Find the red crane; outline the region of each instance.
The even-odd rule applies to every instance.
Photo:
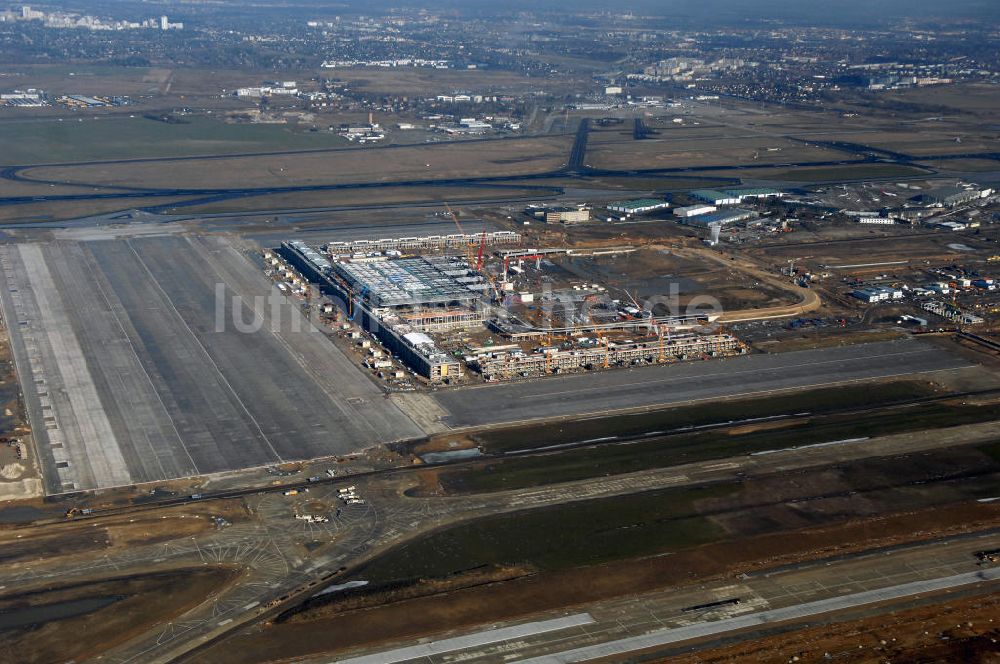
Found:
[[[476,265],[476,270],[481,271],[483,267],[483,259],[484,247],[486,242],[487,236],[487,232],[485,229],[482,234],[478,250]]]

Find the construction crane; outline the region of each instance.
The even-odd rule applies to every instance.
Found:
[[[447,202],[445,200],[444,206],[454,222],[459,233],[464,236],[466,234],[460,223],[457,215]],[[468,243],[466,250],[466,257],[470,265],[473,265],[472,250],[474,243]],[[485,241],[485,230],[484,232],[483,240]]]
[[[488,231],[484,230],[481,236],[478,251],[476,263],[476,270],[481,271],[483,267],[483,257],[484,249],[487,237],[487,232]]]
[[[587,306],[586,311],[588,319],[596,336],[605,346],[603,365],[605,369],[609,368],[610,362],[610,343],[609,338],[606,332],[602,335],[594,319],[591,307]],[[597,300],[598,295],[588,295],[584,300],[585,303]]]
[[[451,217],[455,224],[459,232],[464,235],[465,234],[456,214],[447,202],[445,200],[444,205],[448,213]]]
[[[658,354],[657,361],[662,364],[665,360],[664,328],[666,328],[667,339],[669,340],[670,328],[660,323],[656,325],[658,337]]]

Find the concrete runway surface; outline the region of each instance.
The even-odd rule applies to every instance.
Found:
[[[914,339],[764,355],[760,354],[722,359],[568,375],[540,380],[498,384],[440,391],[433,397],[449,414],[443,422],[455,428],[604,412],[632,408],[664,405],[726,397],[760,395],[776,390],[825,386],[839,383],[961,368],[971,366],[967,361],[927,342]]]
[[[10,328],[15,359],[35,437],[47,494],[102,488],[238,469],[355,451],[377,443],[419,436],[422,432],[362,373],[361,369],[304,319],[296,300],[288,300],[276,311],[263,299],[275,290],[258,268],[223,239],[168,236],[126,240],[7,245],[0,248],[0,263],[6,283],[0,298]],[[217,327],[216,285],[223,284],[227,315],[235,308],[244,322],[253,321],[255,310],[263,323],[257,332],[240,331],[229,316]]]

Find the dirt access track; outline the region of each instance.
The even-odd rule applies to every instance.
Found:
[[[765,283],[791,294],[798,300],[797,304],[724,312],[717,321],[721,323],[734,323],[757,320],[799,316],[819,309],[822,305],[822,300],[814,290],[798,287],[785,281],[762,269],[753,263],[745,259],[700,248],[670,248],[673,253],[683,257],[714,261],[724,267],[742,271]]]

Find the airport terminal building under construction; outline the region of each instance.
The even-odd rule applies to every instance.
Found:
[[[287,259],[329,294],[344,303],[350,319],[375,336],[389,349],[420,374],[434,381],[462,376],[461,362],[438,348],[427,332],[465,326],[483,325],[482,296],[490,287],[482,275],[472,269],[463,258],[446,256],[422,256],[392,259],[385,256],[361,256],[345,261],[331,261],[300,241],[282,243],[281,251]]]
[[[608,303],[589,309],[591,316],[558,322],[530,322],[537,309],[530,292],[514,292],[508,273],[519,269],[509,263],[523,255],[536,259],[536,271],[541,270],[541,257],[568,254],[570,250],[501,250],[497,252],[503,270],[498,278],[483,267],[483,248],[488,244],[498,247],[518,243],[521,235],[510,231],[485,231],[474,234],[330,242],[320,251],[300,241],[285,241],[277,251],[306,278],[318,284],[324,295],[340,303],[348,319],[376,339],[411,370],[432,382],[450,382],[463,376],[465,367],[476,371],[486,380],[505,380],[572,371],[671,362],[743,353],[745,348],[735,336],[705,328],[705,316],[656,316],[636,308]],[[435,254],[420,253],[421,249],[445,249]],[[472,253],[478,243],[480,256],[474,260]],[[563,338],[561,345],[552,345],[553,338]],[[486,345],[476,349],[476,337]],[[489,333],[507,340],[498,343]],[[456,347],[455,338],[467,339]]]

